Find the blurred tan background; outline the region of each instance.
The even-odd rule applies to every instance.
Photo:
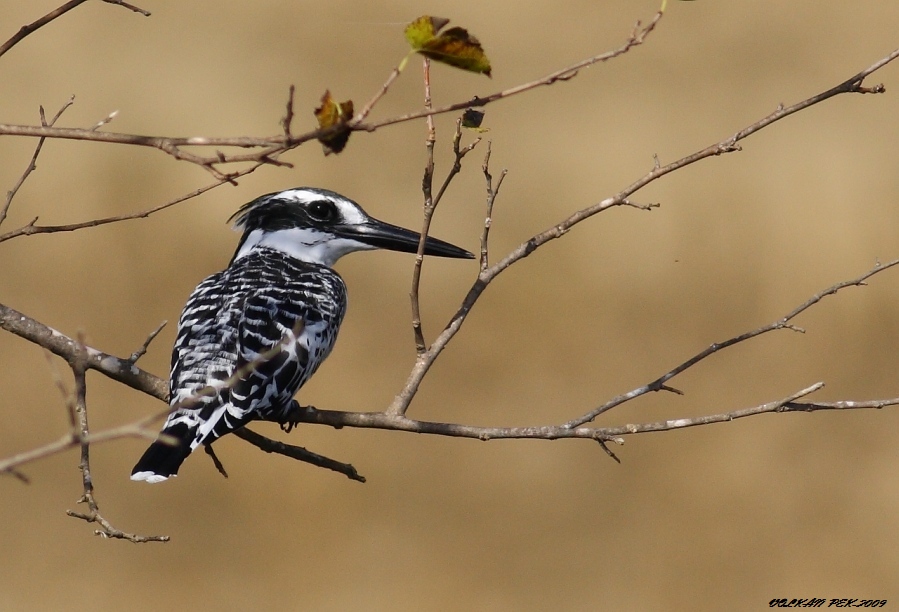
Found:
[[[171,543],[138,545],[95,538],[91,526],[64,515],[81,493],[75,451],[25,467],[32,484],[0,478],[0,609],[540,610],[759,609],[778,597],[870,598],[899,603],[899,409],[768,416],[676,432],[628,437],[617,465],[590,441],[476,441],[307,426],[286,436],[268,424],[255,429],[356,465],[368,484],[263,453],[232,437],[215,446],[232,477],[223,480],[203,454],[189,458],[179,478],[156,487],[130,482],[127,475],[146,443],[131,439],[94,448],[94,475],[101,509],[119,529],[172,535]],[[662,202],[652,213],[620,208],[594,218],[513,268],[492,286],[426,381],[410,412],[412,417],[496,426],[557,424],[660,375],[710,344],[777,319],[816,292],[898,256],[899,69],[896,63],[868,80],[888,87],[885,96],[839,96],[745,140],[743,151],[692,166],[636,194],[637,202]],[[277,134],[289,84],[297,84],[297,131],[313,127],[312,111],[325,88],[362,106],[406,52],[402,26],[424,12],[449,17],[479,36],[493,64],[493,79],[434,67],[434,103],[443,104],[519,84],[622,43],[636,20],[651,18],[656,2],[382,2],[235,2],[140,0],[150,19],[101,2],[87,3],[31,36],[0,59],[0,122],[36,124],[41,103],[51,115],[74,93],[77,99],[59,125],[88,127],[118,109],[109,131],[176,136]],[[494,257],[584,206],[611,195],[649,170],[657,153],[663,164],[724,138],[775,109],[838,84],[898,46],[899,4],[879,0],[675,3],[645,46],[569,81],[487,107],[493,170],[510,169],[494,214]],[[165,318],[171,322],[140,363],[165,375],[177,315],[196,282],[226,265],[237,239],[224,222],[238,206],[262,193],[300,185],[328,187],[358,200],[371,214],[410,227],[419,227],[425,125],[410,123],[352,137],[344,154],[324,158],[316,142],[285,156],[295,169],[268,169],[150,218],[72,233],[20,238],[0,245],[0,301],[70,335],[82,329],[96,348],[127,356]],[[808,333],[781,332],[721,353],[672,382],[687,394],[652,396],[620,407],[599,421],[611,425],[722,412],[777,399],[820,380],[828,383],[819,400],[888,398],[899,395],[899,270],[820,303],[797,321]],[[414,357],[408,302],[411,256],[372,252],[348,257],[337,266],[350,288],[350,311],[333,356],[300,395],[301,401],[332,409],[381,410],[401,386]],[[102,144],[51,141],[13,206],[4,231],[30,221],[65,223],[146,209],[210,182],[208,174],[156,151]],[[4,456],[54,440],[66,430],[66,415],[41,349],[5,332],[0,335],[0,453]],[[438,211],[433,234],[475,250],[483,217],[482,144]],[[475,274],[475,263],[428,261],[424,281],[425,332],[432,338],[455,308]],[[89,413],[95,430],[124,423],[159,409],[158,401],[90,374]],[[421,107],[421,78],[416,59],[373,114],[379,119]],[[0,138],[0,187],[8,191],[25,168],[36,141]],[[0,5],[0,39],[59,5],[59,0]],[[448,171],[452,116],[438,118],[438,180]]]

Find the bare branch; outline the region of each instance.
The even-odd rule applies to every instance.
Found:
[[[273,163],[270,159],[256,164],[244,170],[230,174],[226,177],[215,182],[178,197],[163,204],[142,211],[65,225],[47,226],[38,226],[36,218],[24,226],[0,235],[0,243],[20,236],[38,234],[74,231],[129,220],[149,217],[151,215],[196,197],[225,184],[235,184],[236,179],[248,175],[264,165]]]
[[[150,344],[157,336],[167,324],[167,321],[163,321],[155,330],[151,332],[143,343],[128,359],[129,362],[133,364],[145,354],[148,349]]]
[[[432,191],[433,186],[434,162],[434,148],[436,140],[436,130],[432,115],[426,117],[427,130],[426,145],[426,165],[422,181],[423,203],[423,217],[421,235],[414,263],[410,293],[413,331],[417,354],[423,353],[426,348],[420,313],[420,278],[424,257],[424,245],[427,239],[431,219],[435,206]],[[431,108],[430,71],[430,61],[426,56],[423,60],[423,72],[425,107]]]
[[[291,136],[291,128],[294,115],[294,105],[295,87],[292,83],[289,88],[289,92],[286,107],[286,112],[284,117],[281,122],[285,137],[290,138]]]
[[[360,125],[368,116],[374,107],[387,92],[392,83],[398,78],[401,72],[400,66],[396,66],[391,72],[387,79],[380,88],[358,114],[357,116],[353,118],[349,124],[353,128]]]
[[[358,473],[354,466],[331,459],[310,451],[302,447],[291,445],[278,441],[272,440],[246,428],[233,432],[237,436],[267,453],[275,453],[343,474],[352,480],[365,483],[367,479]]]
[[[135,366],[134,353],[129,359],[122,359],[86,346],[8,307],[0,305],[0,326],[55,353],[67,361],[72,368],[94,369],[119,382],[168,403],[169,395],[167,382]],[[207,386],[175,405],[154,413],[135,422],[95,433],[88,432],[86,422],[80,431],[75,428],[79,422],[74,401],[70,405],[72,432],[58,440],[38,448],[0,460],[0,473],[12,471],[18,466],[62,452],[78,444],[83,446],[129,437],[137,437],[156,440],[159,434],[146,428],[175,410],[188,408],[201,399],[228,389],[283,348],[283,343],[292,341],[301,331],[298,327],[290,334],[286,334],[282,342],[237,370],[219,386]],[[339,462],[302,448],[275,441],[245,429],[235,434],[268,453],[279,454],[339,472],[354,480],[365,482],[352,465]],[[57,385],[66,400],[70,395],[57,374]],[[143,344],[145,348],[161,329],[160,325]],[[214,458],[217,467],[222,471],[221,463]]]
[[[782,107],[729,138],[664,166],[657,160],[649,172],[616,195],[578,211],[519,245],[497,263],[489,266],[487,243],[493,204],[504,175],[493,186],[489,168],[489,149],[483,167],[488,189],[488,208],[482,240],[480,273],[459,308],[433,343],[426,348],[418,317],[417,340],[421,351],[403,390],[385,412],[299,411],[297,421],[340,427],[362,427],[481,439],[536,438],[544,439],[581,438],[597,440],[608,453],[606,442],[620,443],[622,435],[667,430],[726,421],[762,413],[884,407],[899,404],[899,399],[856,402],[819,403],[798,401],[824,386],[819,382],[782,399],[721,414],[659,422],[601,428],[583,426],[609,409],[652,391],[680,392],[667,384],[670,379],[718,351],[776,329],[800,330],[789,321],[824,298],[846,287],[862,285],[870,276],[898,264],[899,260],[880,265],[856,279],[837,284],[817,294],[779,320],[707,348],[650,383],[621,396],[569,422],[558,425],[496,428],[413,420],[404,415],[429,367],[461,327],[482,292],[499,274],[546,243],[567,233],[573,226],[598,213],[618,205],[648,210],[654,205],[635,204],[630,198],[636,191],[667,174],[708,157],[739,150],[737,142],[781,119],[841,93],[881,93],[883,86],[863,87],[863,79],[899,56],[898,49],[840,85],[786,108]],[[70,515],[101,524],[101,533],[109,537],[141,538],[115,530],[99,513],[93,495],[88,453],[89,445],[127,436],[153,437],[146,425],[168,414],[171,408],[127,425],[95,433],[87,430],[85,372],[91,369],[166,402],[169,388],[165,381],[137,367],[135,363],[154,337],[155,331],[130,359],[119,358],[86,346],[10,308],[0,305],[0,326],[67,359],[76,377],[74,412],[78,427],[58,441],[0,462],[0,472],[16,474],[16,466],[79,444],[82,449],[85,497],[90,513]],[[160,138],[52,126],[42,119],[41,127],[0,125],[0,133],[41,138],[65,138],[153,147],[175,157],[201,166],[215,176],[217,182],[161,206],[141,212],[65,226],[37,226],[36,221],[0,237],[0,242],[18,235],[67,231],[146,216],[239,178],[266,164],[283,164],[277,156],[323,133],[319,130],[295,137],[289,133],[293,107],[291,96],[282,126],[285,134],[266,138]],[[581,68],[613,58],[642,43],[661,17],[659,12],[646,28],[638,25],[624,45],[613,51],[593,57],[529,83],[466,102],[435,108],[430,103],[428,72],[425,64],[426,101],[424,110],[368,125],[361,123],[396,77],[393,73],[353,123],[353,129],[368,130],[424,117],[428,118],[429,166],[425,173],[425,217],[422,234],[425,238],[434,209],[460,166],[462,157],[478,143],[460,148],[461,131],[457,122],[454,146],[456,161],[436,197],[432,197],[434,130],[432,116],[499,100],[528,90],[573,78]],[[320,457],[299,447],[282,444],[244,429],[236,435],[269,452],[274,452],[339,471],[356,480],[363,480],[351,466]],[[211,147],[261,149],[233,156],[219,151],[207,158],[184,151],[184,147]],[[223,175],[215,166],[236,162],[252,162],[251,168]],[[416,275],[420,275],[422,242],[419,246]],[[134,9],[121,1],[107,0]],[[413,290],[417,300],[417,281]]]
[[[665,383],[708,357],[729,347],[769,332],[782,329],[796,329],[788,323],[801,313],[821,301],[824,297],[835,294],[842,289],[853,286],[863,286],[869,277],[899,264],[899,259],[884,264],[878,263],[869,271],[854,279],[838,283],[814,295],[781,318],[771,323],[720,342],[715,343],[691,358],[680,364],[657,379],[645,385],[613,399],[580,417],[572,420],[565,424],[566,427],[578,427],[594,419],[598,416],[626,402],[651,392],[665,390]]]
[[[453,142],[454,162],[451,168],[437,193],[436,197],[432,197],[432,184],[434,168],[433,157],[433,148],[435,135],[432,118],[428,117],[429,132],[428,143],[428,162],[423,183],[424,200],[422,229],[413,269],[412,286],[411,290],[413,323],[417,351],[420,355],[427,349],[421,326],[419,293],[421,273],[424,257],[424,246],[427,239],[435,210],[453,179],[462,170],[462,159],[481,142],[480,136],[465,147],[460,147],[462,133],[461,118],[457,119]]]
[[[73,447],[77,442],[69,433],[56,441],[34,449],[18,453],[0,461],[0,473],[8,472],[12,472],[17,466],[22,465],[60,453]]]
[[[456,312],[440,334],[425,352],[419,354],[403,388],[395,397],[387,412],[394,415],[404,414],[432,364],[462,326],[470,311],[488,285],[501,273],[514,264],[530,255],[541,246],[564,235],[579,223],[599,213],[614,207],[625,205],[634,206],[628,199],[633,193],[667,174],[703,159],[739,150],[737,142],[783,118],[841,93],[880,93],[884,91],[882,86],[867,88],[862,86],[864,79],[872,73],[899,57],[899,48],[839,85],[786,108],[780,107],[774,112],[728,138],[660,168],[657,157],[651,171],[617,194],[598,203],[574,212],[565,219],[522,243],[494,265],[481,271]],[[647,210],[652,209],[650,205],[638,207]]]
[[[360,123],[353,127],[356,129],[372,131],[385,126],[417,119],[428,116],[443,114],[473,107],[483,106],[496,101],[514,96],[539,87],[552,85],[556,83],[572,79],[584,68],[613,59],[626,53],[633,48],[642,44],[648,35],[652,33],[663,15],[661,11],[656,13],[650,22],[644,27],[638,22],[629,38],[617,49],[596,55],[532,81],[482,97],[478,96],[468,101],[448,105],[432,109],[424,108],[418,111],[368,124]]]
[[[148,147],[158,149],[177,159],[198,165],[220,180],[227,180],[235,174],[226,175],[216,169],[217,165],[243,162],[274,163],[278,156],[308,141],[328,136],[332,128],[315,130],[298,136],[284,134],[268,137],[172,137],[100,132],[89,129],[0,124],[0,135],[70,139]],[[354,131],[373,131],[386,126],[476,106],[483,106],[491,102],[520,94],[535,88],[571,79],[583,68],[618,57],[644,42],[663,15],[659,11],[645,28],[639,24],[625,43],[617,49],[591,57],[549,74],[539,79],[486,96],[434,109],[426,107],[422,110],[370,124],[363,123],[364,119],[399,75],[399,68],[395,68],[381,88],[357,116],[347,126]],[[242,155],[218,154],[204,157],[184,151],[183,147],[219,147],[260,148],[264,150]]]
[[[88,503],[89,509],[88,513],[81,513],[70,510],[65,511],[67,515],[74,518],[78,518],[89,523],[97,523],[101,529],[94,530],[94,534],[103,538],[128,540],[134,543],[159,542],[166,542],[170,541],[170,536],[164,535],[156,535],[144,536],[122,531],[116,528],[106,519],[100,513],[94,496],[92,492],[90,495],[85,495],[78,503]]]
[[[7,198],[4,205],[0,210],[0,226],[4,222],[6,218],[13,199],[29,176],[36,168],[36,162],[46,138],[40,138],[29,163],[25,170],[11,190],[7,194]],[[71,96],[68,101],[64,104],[49,122],[46,122],[43,107],[39,108],[42,127],[53,126],[63,113],[67,109],[74,103],[74,96]]]
[[[504,179],[507,174],[507,170],[503,169],[495,185],[493,183],[493,178],[489,168],[489,164],[492,143],[488,141],[488,147],[482,167],[482,171],[485,177],[487,193],[486,211],[483,231],[481,236],[480,261],[480,268],[482,272],[488,268],[489,260],[488,239],[491,226],[494,204],[500,188]]]
[[[100,372],[110,378],[131,387],[142,391],[164,401],[168,399],[168,384],[164,381],[128,361],[90,347],[84,347],[86,354],[85,367]],[[0,327],[49,350],[70,363],[77,357],[77,341],[7,306],[0,304]]]
[[[130,10],[141,14],[147,17],[151,16],[150,12],[143,9],[134,5],[128,3],[122,0],[102,0],[107,3],[121,6]]]
[[[347,427],[370,428],[485,440],[527,438],[551,440],[573,438],[620,443],[623,435],[672,430],[729,421],[765,413],[827,410],[876,409],[899,404],[899,398],[859,402],[847,400],[829,403],[797,402],[802,398],[822,388],[824,383],[816,383],[782,399],[725,413],[656,422],[597,428],[582,426],[601,412],[593,411],[573,421],[559,425],[523,427],[479,427],[459,424],[413,420],[403,415],[386,412],[344,412],[306,408],[291,415],[292,422],[321,424],[337,428]],[[73,364],[78,358],[78,352],[83,351],[81,367],[94,369],[137,390],[167,402],[166,385],[164,381],[128,362],[88,347],[81,347],[73,340],[5,307],[0,306],[0,326],[47,348]],[[867,279],[899,264],[898,259],[885,264],[877,264],[872,269],[856,278],[838,283],[814,295],[778,321],[715,345],[670,371],[655,381],[612,400],[603,406],[620,404],[652,391],[672,389],[659,383],[695,364],[708,355],[775,329],[787,328],[790,319],[846,287],[864,286]],[[168,414],[171,409],[167,409],[133,423],[97,433],[70,434],[53,443],[0,461],[0,473],[13,471],[17,466],[64,450],[76,444],[94,444],[127,436],[153,437],[153,433],[145,429],[146,425]],[[355,480],[364,481],[352,466],[321,457],[304,449],[267,439],[245,428],[234,433],[265,451],[281,454],[340,472]],[[237,371],[232,379],[243,374]]]
[[[0,57],[30,34],[71,10],[84,3],[87,0],[71,0],[43,16],[30,24],[21,27],[17,33],[0,46]],[[150,16],[149,12],[119,0],[102,0],[107,3],[119,5],[146,16]]]

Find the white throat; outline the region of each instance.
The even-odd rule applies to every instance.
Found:
[[[280,251],[291,257],[303,261],[332,267],[340,257],[352,252],[362,250],[371,250],[377,248],[361,242],[346,238],[339,238],[334,235],[311,229],[292,228],[268,232],[258,229],[251,231],[233,259],[238,260],[259,248],[268,248]]]

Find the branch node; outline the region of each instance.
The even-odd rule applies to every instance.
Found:
[[[167,320],[164,320],[155,330],[151,332],[140,347],[135,351],[131,355],[126,361],[133,366],[142,356],[146,354],[150,344],[157,336],[167,324]]]
[[[780,326],[780,327],[794,331],[802,334],[807,333],[805,329],[799,326],[785,322]]]
[[[875,85],[871,87],[865,87],[861,85],[860,81],[858,85],[854,90],[858,93],[865,94],[878,94],[885,93],[885,87],[882,83]]]
[[[642,204],[634,202],[627,198],[623,198],[625,199],[620,200],[620,204],[629,206],[637,209],[646,211],[650,211],[654,208],[659,208],[661,203],[654,203]]]
[[[678,395],[684,396],[685,394],[683,391],[668,385],[664,384],[660,384],[657,390],[667,391],[672,393]]]
[[[601,438],[596,440],[598,443],[608,456],[613,459],[616,463],[621,464],[621,460],[617,456],[606,444],[607,441],[612,441],[620,445],[623,444],[623,440],[620,438],[616,439],[612,438],[608,439],[603,439]]]

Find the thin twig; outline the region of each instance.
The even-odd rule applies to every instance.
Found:
[[[387,92],[392,83],[398,78],[401,72],[401,68],[397,65],[391,72],[386,80],[375,94],[356,116],[349,122],[350,128],[360,125],[368,116],[374,107]]]
[[[124,7],[134,12],[140,13],[142,15],[147,17],[152,16],[150,12],[141,8],[126,2],[123,0],[103,0],[104,2]]]
[[[31,23],[21,27],[17,33],[0,46],[0,57],[30,34],[83,3],[87,0],[71,0]],[[121,0],[102,0],[107,3],[119,5],[149,17],[150,13],[137,7],[126,3]]]
[[[36,162],[46,139],[42,137],[38,141],[30,161],[27,167],[14,186],[7,194],[6,202],[0,210],[0,226],[4,222],[6,218],[13,199],[31,173],[37,168]],[[74,94],[59,110],[49,122],[46,121],[43,106],[39,108],[41,123],[42,127],[53,126],[63,113],[67,109],[74,103]]]
[[[387,412],[393,414],[404,414],[420,386],[421,382],[438,356],[459,330],[473,307],[489,284],[500,274],[514,264],[529,256],[541,246],[566,234],[577,224],[597,214],[614,207],[626,205],[650,211],[654,205],[635,205],[627,199],[638,190],[666,175],[701,160],[739,150],[738,142],[783,118],[842,93],[883,93],[883,86],[863,87],[863,81],[867,76],[899,57],[899,48],[844,82],[821,93],[786,108],[780,106],[772,113],[738,132],[726,140],[716,143],[664,166],[659,166],[657,158],[649,172],[617,194],[598,203],[574,212],[566,218],[523,242],[495,264],[481,271],[466,295],[457,311],[425,352],[419,354],[401,391],[397,394]]]
[[[266,137],[168,137],[93,131],[89,129],[0,124],[0,135],[70,139],[156,148],[177,159],[198,165],[218,179],[227,181],[231,177],[242,176],[241,173],[223,173],[217,169],[217,165],[247,162],[276,165],[278,156],[309,141],[328,136],[335,128],[320,129],[295,136],[282,134]],[[659,11],[645,28],[638,25],[625,43],[617,49],[591,57],[556,71],[536,80],[482,97],[437,108],[428,108],[367,125],[363,120],[397,77],[400,72],[396,68],[372,99],[347,126],[354,131],[374,131],[382,127],[486,104],[524,93],[535,88],[569,80],[585,67],[612,59],[643,43],[663,14]],[[246,154],[200,156],[184,151],[182,147],[230,147],[263,149]]]
[[[371,131],[390,125],[409,121],[428,116],[443,114],[474,107],[479,107],[541,87],[572,79],[584,68],[616,58],[644,43],[646,38],[651,34],[662,17],[663,12],[657,12],[644,28],[639,21],[630,36],[621,46],[611,51],[593,56],[529,82],[481,97],[477,96],[465,102],[461,102],[430,109],[426,108],[413,112],[376,122],[358,124],[355,129]]]
[[[144,218],[196,197],[225,184],[234,184],[236,179],[250,174],[259,168],[271,162],[260,162],[250,167],[180,196],[160,205],[141,211],[70,224],[50,226],[43,226],[37,225],[38,217],[24,226],[0,235],[0,243],[20,236],[73,231],[129,220]]]
[[[488,242],[490,227],[491,229],[494,204],[500,188],[507,173],[506,169],[502,170],[500,176],[495,185],[493,183],[493,177],[489,169],[489,162],[491,154],[492,142],[488,141],[488,146],[482,166],[482,171],[485,177],[487,194],[486,211],[483,231],[481,237],[480,246],[480,267],[481,271],[487,270],[489,263],[489,246]]]
[[[784,329],[797,329],[788,322],[826,297],[848,287],[865,285],[867,279],[876,274],[899,264],[899,259],[883,264],[877,263],[872,269],[856,278],[838,283],[814,295],[781,318],[771,323],[711,345],[704,350],[673,368],[654,381],[612,399],[582,416],[565,423],[566,427],[575,428],[593,420],[600,415],[626,402],[651,392],[671,389],[664,386],[668,381],[712,355],[730,347],[769,332]]]
[[[124,539],[135,543],[156,541],[163,542],[170,540],[168,536],[143,536],[124,532],[116,528],[102,515],[95,497],[90,458],[90,447],[91,443],[86,400],[86,384],[87,352],[83,343],[83,338],[79,337],[75,349],[75,357],[69,361],[75,380],[75,386],[70,406],[70,410],[74,413],[74,421],[71,436],[74,442],[80,445],[81,450],[79,468],[82,474],[83,494],[79,502],[88,505],[88,513],[81,513],[68,510],[67,515],[100,525],[100,529],[95,531],[96,535],[106,538]]]
[[[657,163],[649,173],[615,196],[590,207],[577,211],[561,222],[523,243],[500,261],[482,270],[459,309],[442,332],[416,363],[398,402],[406,402],[398,409],[393,405],[386,412],[350,413],[317,410],[304,412],[298,420],[340,427],[366,427],[483,439],[508,438],[590,438],[601,442],[618,440],[618,436],[651,431],[661,431],[730,420],[767,412],[780,412],[862,408],[874,409],[896,404],[899,399],[861,402],[845,401],[828,404],[797,401],[821,387],[818,383],[780,400],[725,413],[695,418],[604,428],[573,426],[567,424],[536,427],[491,428],[412,420],[403,414],[428,368],[458,330],[470,310],[488,284],[500,273],[547,242],[563,235],[579,222],[613,206],[634,205],[627,199],[637,190],[662,176],[702,159],[738,150],[737,142],[782,118],[840,93],[870,93],[883,91],[882,86],[865,87],[861,84],[867,76],[899,55],[899,49],[840,85],[790,107],[781,108],[726,140],[665,166]],[[95,369],[114,379],[164,400],[167,396],[167,383],[127,361],[87,347],[81,347],[73,340],[7,307],[0,305],[0,326],[71,360],[82,350],[84,369]],[[861,277],[835,285],[813,296],[775,324],[772,329],[796,329],[789,320],[844,287],[862,285],[867,278],[897,264],[899,260],[874,268]],[[665,381],[725,347],[753,338],[763,332],[753,330],[695,356],[650,384],[650,390],[673,390]],[[159,416],[153,416],[130,425],[97,433],[81,434],[75,444],[94,444],[126,435],[149,435],[141,424]],[[0,472],[9,471],[30,457],[46,456],[48,448],[69,448],[73,443],[72,435],[68,436],[43,448],[18,455],[12,460],[0,461]],[[433,109],[423,116],[435,115],[440,109]]]
[[[454,161],[436,196],[432,196],[432,186],[434,169],[433,154],[434,143],[436,139],[432,117],[428,117],[429,134],[428,141],[428,161],[423,182],[424,204],[422,229],[413,270],[411,295],[412,299],[413,328],[415,335],[416,348],[419,355],[427,349],[422,330],[420,315],[420,304],[419,297],[421,273],[424,257],[424,246],[430,231],[430,226],[437,206],[442,199],[452,181],[462,168],[462,159],[481,142],[480,136],[464,147],[460,146],[462,133],[461,118],[457,119],[453,142]],[[425,91],[430,92],[428,84]]]
[[[422,180],[423,204],[423,217],[421,235],[414,262],[410,293],[413,333],[417,353],[421,354],[427,349],[423,333],[420,309],[420,280],[424,257],[424,245],[427,239],[431,219],[435,206],[432,192],[434,168],[434,148],[436,140],[436,129],[434,123],[433,116],[428,116],[426,120],[427,131],[426,142],[426,164]],[[430,61],[426,56],[423,60],[423,72],[425,107],[431,107],[430,72]]]
[[[166,325],[168,321],[163,321],[155,330],[151,332],[142,344],[128,359],[129,362],[133,364],[137,362],[147,351],[151,342],[154,340]]]
[[[169,403],[169,391],[167,382],[137,367],[131,358],[122,359],[87,346],[16,311],[0,304],[0,327],[42,346],[72,363],[77,363],[85,369],[94,369],[113,379]],[[73,431],[60,439],[38,448],[0,460],[0,472],[10,472],[17,467],[64,451],[79,444],[95,444],[128,437],[136,437],[153,440],[166,438],[147,428],[176,410],[190,409],[205,398],[226,391],[283,349],[283,344],[292,342],[302,329],[298,327],[290,334],[286,334],[280,343],[233,372],[231,376],[220,385],[205,387],[177,403],[134,422],[95,433],[84,431],[73,433],[78,422],[73,401],[72,415]],[[280,454],[343,473],[352,479],[364,482],[353,466],[333,460],[304,449],[274,441],[257,434],[240,430],[236,434],[266,452]],[[65,399],[71,397],[60,378],[58,385]],[[220,460],[216,466],[223,470]]]
[[[246,441],[267,453],[276,453],[284,456],[343,474],[352,480],[363,483],[367,482],[365,477],[359,474],[355,467],[350,464],[340,462],[310,451],[304,448],[269,439],[245,427],[234,432],[236,436]]]
[[[295,87],[292,83],[289,88],[289,93],[287,102],[285,115],[281,123],[285,137],[289,139],[291,138],[291,128],[294,115],[294,105]]]
[[[17,33],[0,46],[0,57],[10,49],[36,30],[85,2],[87,0],[71,0],[43,16],[30,24],[21,27]]]
[[[369,428],[484,440],[503,439],[590,439],[601,442],[620,442],[620,436],[642,433],[665,431],[728,421],[765,413],[808,412],[822,410],[878,409],[899,404],[899,398],[865,401],[811,402],[807,403],[796,401],[822,388],[823,383],[816,383],[782,399],[724,413],[664,421],[597,428],[565,424],[527,427],[481,427],[458,424],[417,420],[387,412],[346,412],[315,409],[296,412],[296,422],[320,424],[338,428],[346,427]],[[22,333],[22,325],[28,328],[43,327],[39,323],[0,305],[0,326],[42,345],[70,361],[74,359],[78,350],[84,350],[84,367],[94,369],[137,390],[167,402],[166,382],[109,354],[98,364],[95,356],[105,354],[86,346],[81,349],[70,339],[56,332],[63,340],[58,344],[46,345],[47,334]],[[153,437],[146,425],[167,415],[172,408],[168,408],[134,423],[86,436],[87,443],[94,444],[128,436]],[[57,441],[0,461],[0,474],[21,465],[62,451],[80,442],[70,434]],[[899,259],[885,264],[879,264],[857,278],[841,282],[817,293],[786,315],[791,318],[819,303],[825,296],[834,294],[843,288],[865,285],[866,280],[899,264]],[[244,428],[234,434],[269,452],[296,458],[305,451],[262,437]],[[352,466],[333,461],[333,465],[323,465],[356,480]],[[651,384],[636,390],[623,399],[632,399],[653,390]],[[756,330],[740,336],[742,342],[759,335]],[[784,329],[790,327],[784,318],[775,323]],[[692,365],[700,362],[694,357],[682,363]],[[127,369],[130,375],[123,375],[123,369]]]

